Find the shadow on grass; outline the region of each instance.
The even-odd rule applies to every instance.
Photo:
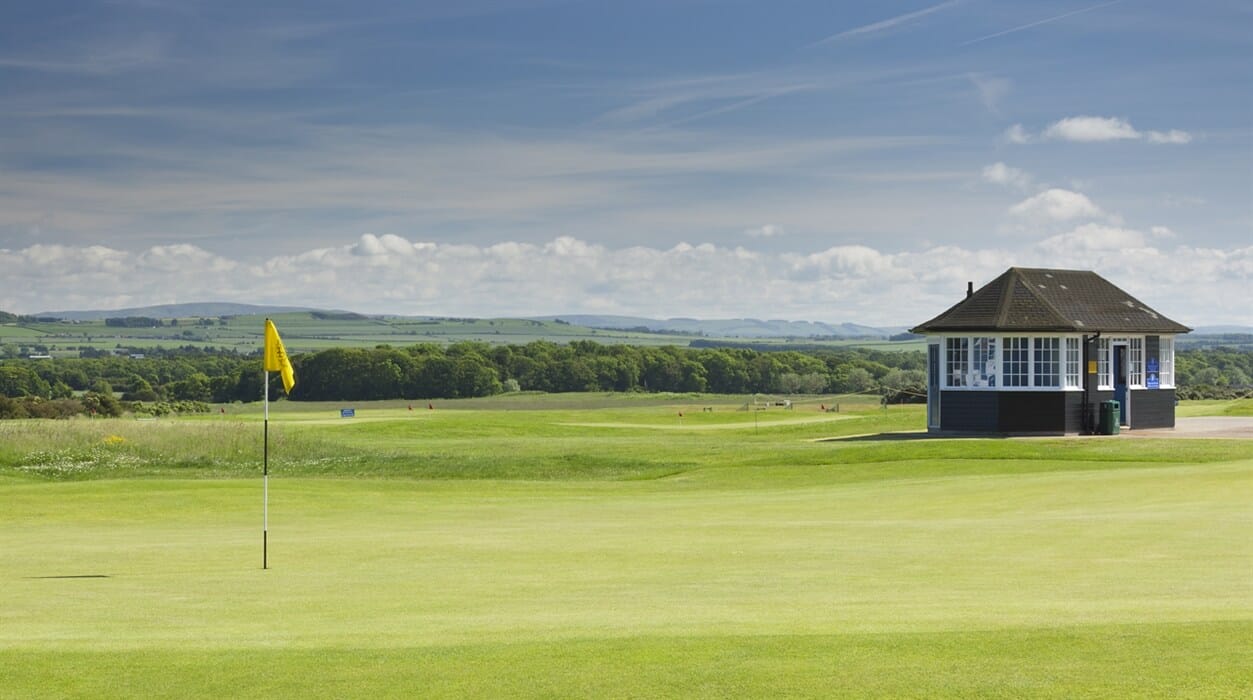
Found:
[[[1012,436],[1001,433],[973,434],[936,434],[923,431],[903,431],[897,432],[876,433],[822,438],[816,439],[815,442],[896,442],[930,440],[965,440],[1006,439]]]

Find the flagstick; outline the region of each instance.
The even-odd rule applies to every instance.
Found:
[[[265,382],[264,401],[263,475],[263,570],[268,569],[268,549],[267,545],[268,533],[268,420],[269,410],[268,371],[264,371]]]

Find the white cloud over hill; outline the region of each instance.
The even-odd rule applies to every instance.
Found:
[[[894,252],[865,245],[842,245],[807,253],[766,253],[738,247],[681,243],[670,248],[603,246],[565,235],[541,244],[505,242],[484,246],[413,241],[399,236],[365,234],[349,245],[314,249],[253,264],[213,254],[192,245],[157,246],[135,253],[99,246],[38,245],[18,250],[0,250],[0,275],[8,282],[0,293],[0,309],[23,312],[62,308],[105,308],[208,300],[319,306],[378,313],[493,316],[588,312],[658,316],[785,318],[889,325],[919,323],[960,299],[968,279],[982,285],[1011,265],[1094,269],[1171,317],[1192,324],[1253,322],[1247,300],[1249,279],[1253,274],[1253,247],[1214,249],[1187,246],[1157,247],[1167,237],[1158,229],[1147,231],[1085,222],[1065,232],[1020,245],[974,250],[952,245]]]

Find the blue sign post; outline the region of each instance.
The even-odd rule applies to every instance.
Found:
[[[351,418],[355,416],[355,409],[351,408],[344,408],[340,410],[341,418]]]

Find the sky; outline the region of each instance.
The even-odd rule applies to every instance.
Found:
[[[71,0],[2,4],[0,29],[0,309],[17,313],[210,301],[309,306],[379,314],[494,317],[581,313],[710,318],[744,317],[907,326],[926,321],[1011,266],[1093,269],[1157,310],[1189,326],[1253,323],[1253,6],[1243,0],[982,0],[839,2],[811,0],[525,0],[397,1]]]

